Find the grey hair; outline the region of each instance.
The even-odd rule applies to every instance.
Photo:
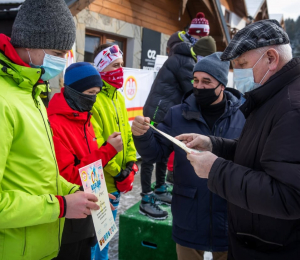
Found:
[[[263,47],[256,49],[256,51],[260,54],[265,53],[268,49],[272,48],[276,50],[278,52],[279,56],[280,62],[282,62],[285,64],[287,63],[293,58],[291,45],[289,44],[283,44],[281,45],[274,45]],[[264,39],[261,39],[258,41],[262,40]]]

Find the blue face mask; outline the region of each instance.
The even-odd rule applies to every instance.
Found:
[[[267,74],[268,74],[269,70],[267,72],[259,83],[255,83],[254,80],[253,68],[257,65],[260,60],[261,60],[265,53],[264,53],[255,64],[252,68],[246,69],[234,69],[233,76],[233,80],[237,89],[238,90],[243,94],[257,88],[261,86],[261,82],[263,81]]]
[[[28,53],[30,60],[30,61],[29,65],[34,68],[42,68],[45,70],[44,74],[42,74],[41,78],[43,81],[47,81],[55,77],[63,71],[65,67],[66,63],[66,59],[62,58],[47,54],[44,50],[43,50],[45,54],[44,58],[43,63],[41,66],[35,65],[32,62],[29,51]]]

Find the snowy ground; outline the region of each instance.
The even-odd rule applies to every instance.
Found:
[[[116,220],[117,226],[119,226],[119,215],[121,214],[133,205],[140,201],[141,197],[140,195],[141,191],[140,177],[140,173],[138,173],[135,177],[134,185],[133,186],[133,190],[130,192],[121,196],[120,204],[119,205],[118,212]],[[118,260],[118,251],[119,233],[117,233],[113,238],[110,243],[109,254],[109,259],[112,260]],[[211,259],[211,255],[210,253],[206,253],[205,258],[205,260],[209,260]],[[152,175],[152,180],[155,181],[155,174]],[[138,162],[139,170],[141,166],[141,164],[142,163]]]

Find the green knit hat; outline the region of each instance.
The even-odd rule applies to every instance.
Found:
[[[75,41],[76,35],[76,30],[74,21],[70,11],[64,0],[26,0],[22,5],[18,13],[12,28],[11,44],[15,47],[42,49],[69,50],[71,49]]]
[[[194,51],[196,55],[199,55],[204,57],[212,54],[216,52],[216,43],[214,39],[210,36],[205,36],[207,37],[203,37],[198,40],[193,47],[193,51]]]

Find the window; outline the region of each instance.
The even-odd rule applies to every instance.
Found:
[[[228,24],[230,24],[231,21],[230,20],[231,15],[230,11],[226,10],[225,11],[225,16],[224,14],[225,20],[225,22]]]
[[[86,34],[85,41],[85,46],[84,61],[90,62],[93,63],[94,52],[95,48],[99,45],[101,38],[93,36],[87,35]]]
[[[126,38],[124,38],[117,36],[104,33],[87,30],[86,32],[85,43],[85,50],[84,61],[93,63],[94,51],[96,47],[102,44],[108,43],[113,44],[117,44],[122,51],[123,52],[123,56],[124,64],[126,64]]]

